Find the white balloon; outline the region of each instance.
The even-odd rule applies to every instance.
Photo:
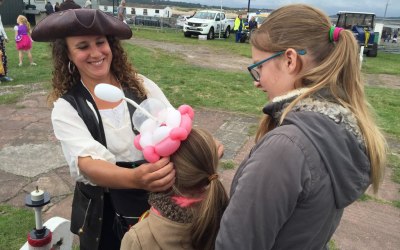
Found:
[[[94,91],[95,95],[99,98],[105,101],[112,102],[117,102],[121,100],[124,96],[122,90],[110,84],[104,83],[100,83],[95,86]]]
[[[160,110],[156,115],[157,119],[162,122],[165,122],[167,118],[168,114],[167,109],[163,108],[165,109]]]
[[[143,123],[140,127],[139,131],[142,133],[151,132],[155,130],[158,126],[157,122],[151,119],[148,119],[143,122]]]
[[[142,148],[144,148],[148,146],[154,146],[154,144],[152,144],[152,137],[151,133],[145,133],[141,134],[141,137],[139,143]]]
[[[160,121],[157,116],[159,114],[161,110],[165,109],[165,104],[159,100],[153,98],[149,98],[140,103],[140,107],[144,109],[152,115],[156,117]],[[132,119],[133,125],[137,128],[141,128],[142,125],[148,118],[141,110],[137,109],[136,110],[133,115]]]
[[[162,127],[158,127],[154,132],[152,137],[152,141],[153,145],[156,145],[167,137],[168,137],[170,132],[172,128],[170,127],[164,126],[160,126]]]
[[[166,121],[166,125],[173,128],[179,127],[181,122],[181,114],[178,110],[170,108],[168,111],[168,115]]]

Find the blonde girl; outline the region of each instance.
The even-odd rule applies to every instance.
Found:
[[[31,29],[30,24],[25,16],[21,15],[20,14],[17,18],[17,20],[18,26],[14,26],[15,33],[16,47],[18,51],[19,58],[19,62],[18,66],[22,67],[23,61],[23,53],[26,53],[28,57],[31,66],[36,66],[37,64],[33,62],[31,51],[32,45],[32,40],[30,36],[31,32]]]

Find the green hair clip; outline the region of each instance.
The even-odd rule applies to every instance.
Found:
[[[329,36],[329,41],[332,42],[334,41],[333,35],[334,33],[335,27],[333,26],[330,27]]]

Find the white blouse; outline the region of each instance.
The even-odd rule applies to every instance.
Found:
[[[95,140],[91,135],[84,122],[79,116],[76,110],[71,106],[69,102],[62,98],[60,98],[54,102],[51,118],[55,135],[57,139],[61,142],[63,152],[70,169],[71,176],[77,181],[87,184],[96,185],[81,174],[78,165],[78,157],[85,157],[89,156],[95,159],[107,161],[113,163],[120,161],[134,161],[143,159],[142,153],[133,146],[134,135],[131,125],[131,119],[127,104],[130,105],[124,100],[116,107],[112,109],[99,110],[103,125],[107,144],[107,148]],[[144,86],[146,90],[148,98],[155,98],[161,101],[170,107],[172,107],[160,88],[151,80],[141,75],[139,75],[143,80]],[[94,107],[88,102],[89,106],[97,117]]]

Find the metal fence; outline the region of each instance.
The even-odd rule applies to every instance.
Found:
[[[180,24],[178,25],[177,21],[177,17],[163,18],[164,17],[150,16],[144,16],[136,15],[130,17],[126,20],[129,25],[138,26],[143,26],[161,28],[159,29],[167,28],[171,29],[182,30],[183,28]]]

